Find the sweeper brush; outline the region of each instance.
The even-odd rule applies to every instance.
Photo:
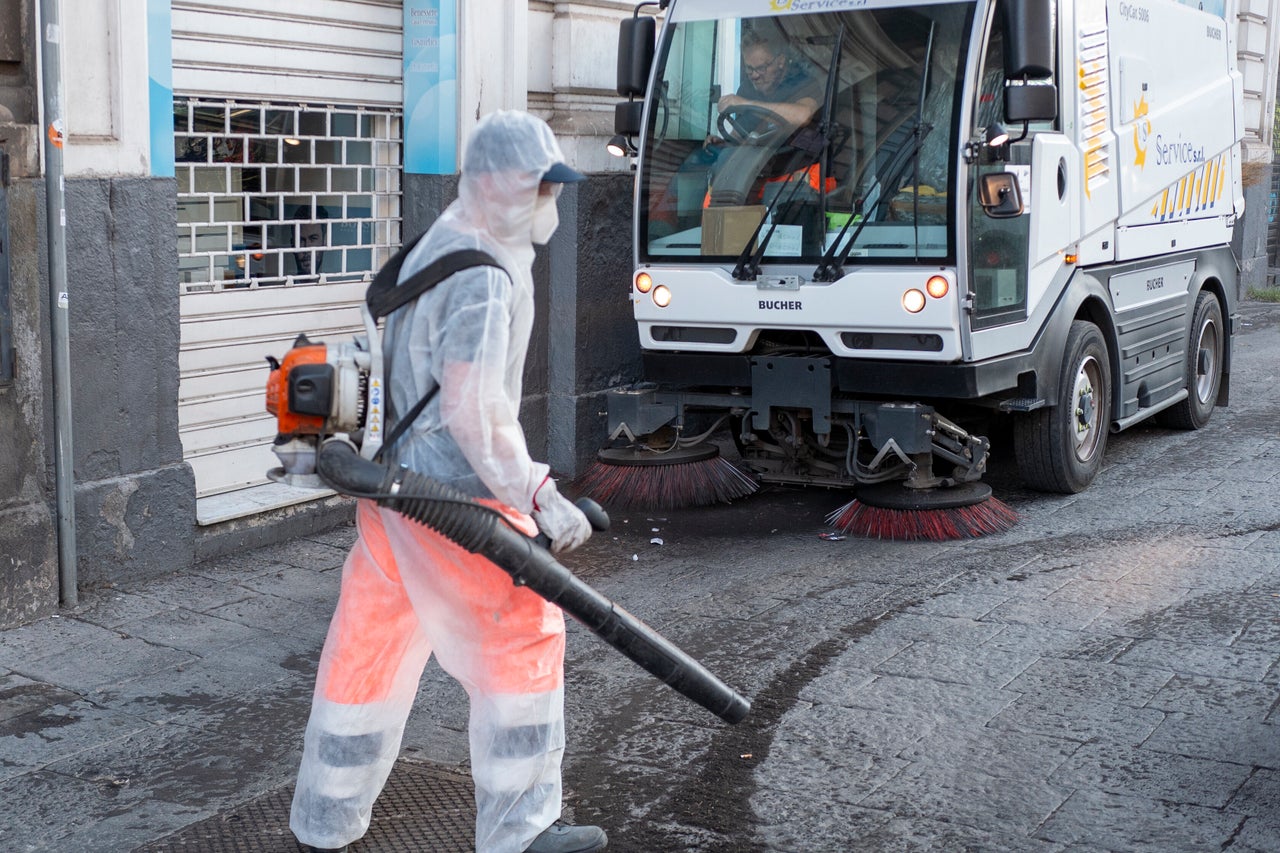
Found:
[[[993,497],[990,487],[982,483],[965,483],[950,488],[912,489],[897,482],[860,487],[856,499],[834,511],[827,518],[828,523],[843,533],[870,538],[906,541],[913,540],[945,541],[978,537],[1008,531],[1018,519],[1017,513],[1005,503]]]
[[[756,481],[720,455],[718,448],[709,443],[687,447],[679,447],[663,452],[634,447],[602,449],[597,456],[597,461],[572,483],[575,491],[613,509],[668,510],[730,502],[754,493],[759,487]]]

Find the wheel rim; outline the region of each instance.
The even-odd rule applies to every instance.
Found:
[[[1202,405],[1210,401],[1216,390],[1221,344],[1217,323],[1207,317],[1200,330],[1197,352],[1197,370],[1195,388],[1197,399]]]
[[[1102,367],[1094,356],[1087,356],[1081,363],[1077,372],[1072,395],[1073,416],[1072,421],[1074,450],[1077,460],[1088,463],[1096,453],[1102,434],[1102,409],[1098,395],[1102,387]]]

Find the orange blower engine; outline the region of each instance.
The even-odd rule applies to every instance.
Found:
[[[272,449],[283,464],[267,472],[270,479],[293,486],[324,488],[316,472],[316,456],[322,441],[332,437],[342,438],[354,445],[363,457],[372,459],[382,444],[384,424],[382,361],[376,325],[366,316],[367,335],[354,337],[351,342],[336,345],[310,340],[301,333],[283,359],[267,356],[271,368],[266,387],[266,410],[277,418],[277,435]]]

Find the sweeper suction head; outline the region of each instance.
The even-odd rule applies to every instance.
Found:
[[[706,443],[659,452],[635,446],[603,449],[597,454],[597,461],[572,484],[577,493],[593,498],[606,506],[621,509],[668,510],[730,502],[758,491],[757,482],[721,456],[716,446]]]
[[[993,496],[990,487],[983,483],[964,483],[950,488],[912,489],[898,483],[887,483],[859,487],[856,499],[834,511],[827,518],[828,523],[847,534],[879,539],[944,541],[978,537],[1003,532],[1011,528],[1019,516],[1013,509]]]

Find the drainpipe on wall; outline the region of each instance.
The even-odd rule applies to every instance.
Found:
[[[65,134],[63,82],[61,72],[61,40],[59,0],[40,0],[40,20],[42,101],[45,124],[44,140],[46,204],[54,409],[55,446],[54,450],[56,513],[58,538],[60,603],[64,608],[77,605],[77,564],[73,456],[68,294],[67,287],[65,186],[63,152]]]

